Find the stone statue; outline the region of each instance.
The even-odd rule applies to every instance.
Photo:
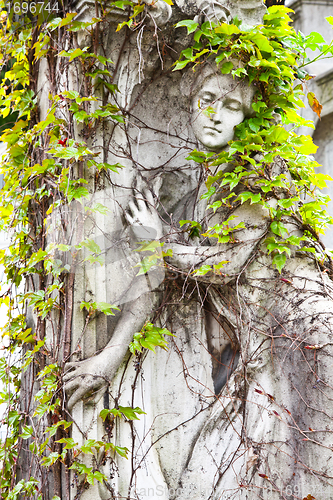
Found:
[[[94,458],[109,480],[99,487],[98,495],[103,500],[123,497],[143,500],[150,495],[168,499],[278,499],[293,495],[297,499],[317,491],[318,499],[329,499],[332,478],[331,447],[329,436],[330,416],[323,408],[333,396],[330,383],[333,309],[331,281],[317,268],[316,262],[298,252],[288,261],[282,278],[271,266],[271,259],[263,250],[263,242],[269,233],[270,219],[268,210],[261,206],[232,202],[213,211],[199,198],[204,191],[205,172],[197,165],[181,163],[181,168],[168,167],[179,160],[176,154],[163,164],[164,168],[145,165],[138,154],[152,139],[155,127],[152,123],[147,141],[139,132],[130,134],[131,144],[137,144],[136,170],[130,165],[128,178],[122,177],[125,186],[122,205],[118,212],[116,227],[132,232],[132,240],[144,240],[145,229],[152,228],[155,232],[155,239],[164,243],[163,250],[172,250],[172,256],[167,257],[162,281],[159,267],[147,287],[147,277],[131,275],[126,284],[119,284],[120,296],[129,294],[126,300],[117,302],[121,309],[111,325],[112,335],[98,353],[83,360],[70,362],[64,378],[69,410],[74,413],[81,404],[86,414],[90,404],[93,424],[84,426],[86,438],[94,424],[97,436],[129,449],[130,459]],[[244,82],[222,74],[214,65],[208,64],[192,77],[178,82],[190,100],[189,133],[167,134],[170,147],[179,152],[184,142],[188,151],[195,147],[212,152],[222,152],[235,135],[235,127],[250,115],[254,90]],[[149,318],[175,335],[169,342],[169,349],[131,357],[127,346]],[[234,241],[222,244],[213,239],[198,235],[193,238],[179,228],[179,219],[198,220],[206,233],[215,225],[224,222],[233,215]],[[109,420],[105,427],[97,416],[101,408],[120,406],[140,407],[146,413],[137,421]],[[302,235],[299,224],[289,219],[287,223],[290,234]],[[269,175],[288,171],[282,162],[276,161]],[[139,93],[137,79],[129,77],[134,102]],[[218,266],[202,276],[193,272],[203,265]],[[189,180],[170,190],[171,180],[175,177]],[[128,257],[133,247],[126,236],[124,244]],[[282,192],[272,196],[270,203],[275,206]],[[229,195],[221,189],[214,195],[218,199]],[[223,169],[232,171],[233,165],[222,165]],[[244,221],[244,227],[236,228],[238,221]],[[133,117],[133,131],[137,125]],[[304,375],[299,377],[300,366]]]
[[[250,113],[251,97],[254,91],[242,82],[233,80],[231,76],[223,75],[212,66],[207,65],[193,84],[191,110],[191,123],[196,138],[209,150],[219,151],[226,147],[229,140],[233,138],[235,126],[242,122],[245,116]],[[67,407],[71,410],[79,400],[90,396],[95,392],[101,396],[106,385],[111,383],[128,351],[128,346],[135,332],[140,330],[144,323],[161,301],[161,291],[152,290],[142,294],[133,301],[127,302],[123,308],[110,341],[99,354],[79,362],[70,362],[67,366],[70,371],[65,375],[66,391],[70,396]],[[236,347],[236,339],[230,343],[224,339],[222,349],[218,345],[213,348],[217,358],[214,368],[215,378],[209,373],[212,369],[210,352],[205,352],[204,359],[198,358],[197,367],[207,364],[205,385],[210,386],[208,398],[219,392],[227,380],[238,359],[238,351]],[[136,200],[129,202],[129,210],[125,216],[140,238],[140,228],[149,227],[156,229],[157,239],[162,238],[162,226],[159,214],[154,210],[155,201],[150,191],[145,189],[141,198],[137,196]],[[208,331],[209,340],[204,339],[205,345],[219,343],[212,331]],[[189,451],[184,453],[180,460],[178,476],[181,474],[181,470],[188,457]],[[194,413],[198,403],[196,396],[186,410]],[[178,478],[170,478],[169,488],[178,488]],[[167,465],[163,463],[163,453],[159,451],[163,472],[169,475],[171,472],[165,472]],[[173,377],[168,385],[175,390]],[[160,432],[160,426],[156,425],[156,433]],[[132,286],[138,287],[138,278]],[[197,307],[195,303],[195,315],[197,315]],[[205,113],[209,106],[210,114]],[[163,427],[166,423],[160,418]],[[191,442],[194,436],[188,435]],[[199,424],[195,420],[195,428]],[[224,360],[221,366],[220,358]]]
[[[282,278],[272,269],[269,258],[263,250],[263,242],[269,231],[270,219],[267,209],[246,204],[208,212],[209,226],[225,221],[232,214],[245,222],[245,228],[236,231],[236,242],[225,244],[180,244],[176,241],[168,244],[174,255],[168,258],[169,264],[185,276],[178,304],[173,303],[171,317],[165,319],[177,336],[174,342],[181,361],[172,366],[170,354],[162,353],[157,355],[155,376],[162,396],[156,400],[153,415],[159,415],[153,428],[160,465],[169,489],[177,492],[176,498],[253,498],[257,489],[266,498],[280,498],[284,491],[290,491],[297,496],[315,490],[319,498],[325,499],[331,490],[329,467],[330,455],[329,436],[322,431],[329,426],[330,416],[323,411],[323,398],[333,397],[329,380],[333,321],[332,284],[304,254],[295,255],[288,261]],[[250,108],[251,89],[238,85],[230,77],[207,72],[194,92],[192,102],[192,126],[196,137],[207,150],[220,152],[233,137],[234,126],[240,123]],[[156,214],[144,204],[131,207],[130,222],[138,221],[147,226],[157,224]],[[218,265],[221,261],[225,263],[221,271],[194,277],[192,272],[204,264]],[[187,390],[190,394],[183,409],[181,402],[176,406],[178,415],[171,419],[170,410],[179,393],[182,399]],[[301,235],[301,228],[291,219],[288,224],[289,235]],[[316,435],[314,449],[307,445],[313,430],[323,429]],[[276,161],[272,175],[286,171],[284,165]],[[306,380],[299,381],[298,365],[309,367],[304,374]],[[315,345],[313,360],[304,349]],[[276,204],[277,198],[273,197],[269,203]],[[185,379],[178,380],[181,370]],[[315,470],[315,481],[311,476]]]
[[[195,87],[192,91],[192,116],[191,123],[195,136],[207,150],[221,151],[234,136],[234,127],[243,121],[245,115],[250,112],[252,90],[240,82],[235,83],[231,76],[218,74],[209,64],[200,74],[199,82],[195,82]],[[142,296],[134,305],[126,306],[112,336],[110,344],[98,355],[80,362],[68,363],[68,368],[74,368],[65,377],[67,391],[72,394],[67,406],[71,408],[88,393],[105,385],[105,381],[112,380],[125,354],[135,332],[140,330],[150,313],[153,305],[151,292],[148,298]],[[149,190],[145,190],[141,199],[129,202],[129,210],[134,214],[126,213],[127,219],[136,233],[137,239],[148,239],[147,235],[141,233],[139,228],[151,227],[157,230],[156,239],[159,240],[162,236],[162,228],[158,213],[154,210],[147,213],[147,220],[141,220],[142,216],[141,211],[149,207],[153,209],[155,204],[153,196]],[[137,278],[131,288],[142,285]],[[121,345],[121,350],[115,350],[110,348]],[[206,112],[207,107],[211,107],[215,111]],[[127,314],[127,307],[129,307],[128,311],[137,311],[133,314]],[[110,357],[114,353],[114,360]]]

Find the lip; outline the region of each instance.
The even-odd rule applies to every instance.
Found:
[[[211,127],[205,126],[204,129],[209,131],[213,131],[217,133],[222,133],[222,130],[217,129],[213,127]]]

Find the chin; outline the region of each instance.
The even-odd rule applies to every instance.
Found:
[[[224,149],[227,145],[227,141],[218,141],[217,142],[216,137],[212,137],[211,135],[207,135],[206,137],[202,137],[201,140],[198,136],[197,138],[199,141],[205,148],[206,149],[210,151],[219,152]]]
[[[206,143],[202,143],[205,149],[209,151],[216,152],[221,152],[226,146],[226,144],[218,144],[206,141],[204,142]]]

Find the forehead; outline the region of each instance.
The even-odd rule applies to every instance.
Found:
[[[213,94],[215,98],[225,98],[229,97],[233,99],[243,100],[240,85],[229,75],[224,75],[212,75],[205,79],[197,90],[197,94],[205,92]]]

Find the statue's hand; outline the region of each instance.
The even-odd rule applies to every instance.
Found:
[[[65,391],[69,398],[67,406],[70,412],[75,404],[81,400],[92,398],[94,401],[102,395],[101,390],[108,385],[109,379],[106,372],[107,371],[102,369],[104,364],[100,358],[100,354],[82,361],[65,363],[65,374],[63,378]]]
[[[217,0],[197,0],[197,4],[199,9],[205,16],[205,21],[212,22],[220,24],[222,22],[229,23],[231,18],[230,12],[225,5],[227,3]]]
[[[147,188],[140,196],[135,199],[135,201],[129,202],[129,210],[125,214],[127,221],[131,224],[131,228],[136,238],[146,240],[159,239],[163,236],[161,219],[154,205],[154,199],[152,194]],[[154,234],[152,239],[153,232]]]

